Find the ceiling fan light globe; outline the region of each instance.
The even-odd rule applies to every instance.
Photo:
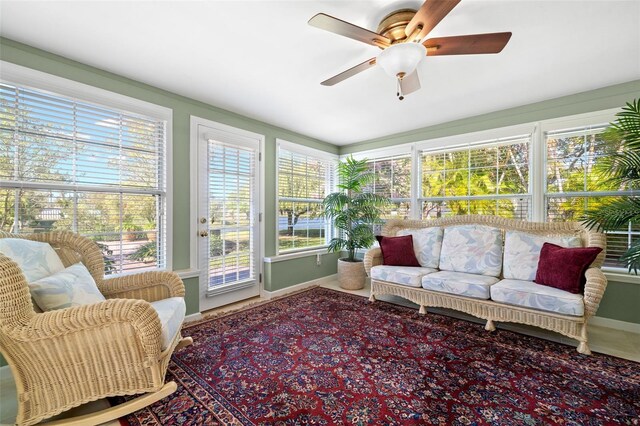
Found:
[[[382,67],[387,74],[395,78],[400,74],[407,75],[412,73],[427,54],[426,48],[422,44],[416,43],[400,43],[391,46],[381,52],[376,59],[376,63]]]

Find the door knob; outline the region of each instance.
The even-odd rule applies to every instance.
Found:
[[[209,231],[203,230],[201,231],[199,232],[201,233],[199,233],[201,237],[207,237],[209,235],[208,232]]]

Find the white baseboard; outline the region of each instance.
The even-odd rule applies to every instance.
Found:
[[[601,317],[596,316],[589,319],[589,324],[613,329],[618,330],[640,334],[640,324],[622,321]]]
[[[301,283],[278,290],[274,291],[269,291],[261,290],[261,297],[267,300],[284,295],[289,293],[298,291],[315,286],[319,286],[326,283],[337,280],[337,274],[333,274],[328,276]]]
[[[199,320],[203,317],[201,313],[199,312],[185,316],[184,321],[185,323]]]

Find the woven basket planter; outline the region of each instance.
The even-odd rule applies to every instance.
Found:
[[[347,290],[358,290],[364,288],[366,276],[366,274],[363,261],[351,262],[345,261],[342,259],[338,259],[338,279],[340,287]]]

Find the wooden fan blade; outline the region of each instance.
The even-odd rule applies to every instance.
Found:
[[[505,32],[501,33],[493,33],[446,37],[432,38],[422,42],[427,49],[427,56],[457,55],[474,54],[493,54],[501,52],[508,42],[512,34],[511,32]]]
[[[375,46],[379,46],[388,47],[391,42],[388,38],[371,31],[323,13],[319,13],[312,17],[308,22],[309,25],[353,39]]]
[[[426,0],[405,28],[405,33],[407,37],[411,37],[409,41],[420,40],[424,38],[428,33],[432,31],[435,27],[461,0]]]
[[[332,86],[376,65],[376,58],[372,58],[368,60],[347,70],[332,77],[320,83],[325,86]]]
[[[407,95],[416,91],[420,89],[421,87],[420,81],[418,75],[417,70],[414,70],[414,72],[406,76],[400,80],[400,84],[402,91],[403,95]]]

